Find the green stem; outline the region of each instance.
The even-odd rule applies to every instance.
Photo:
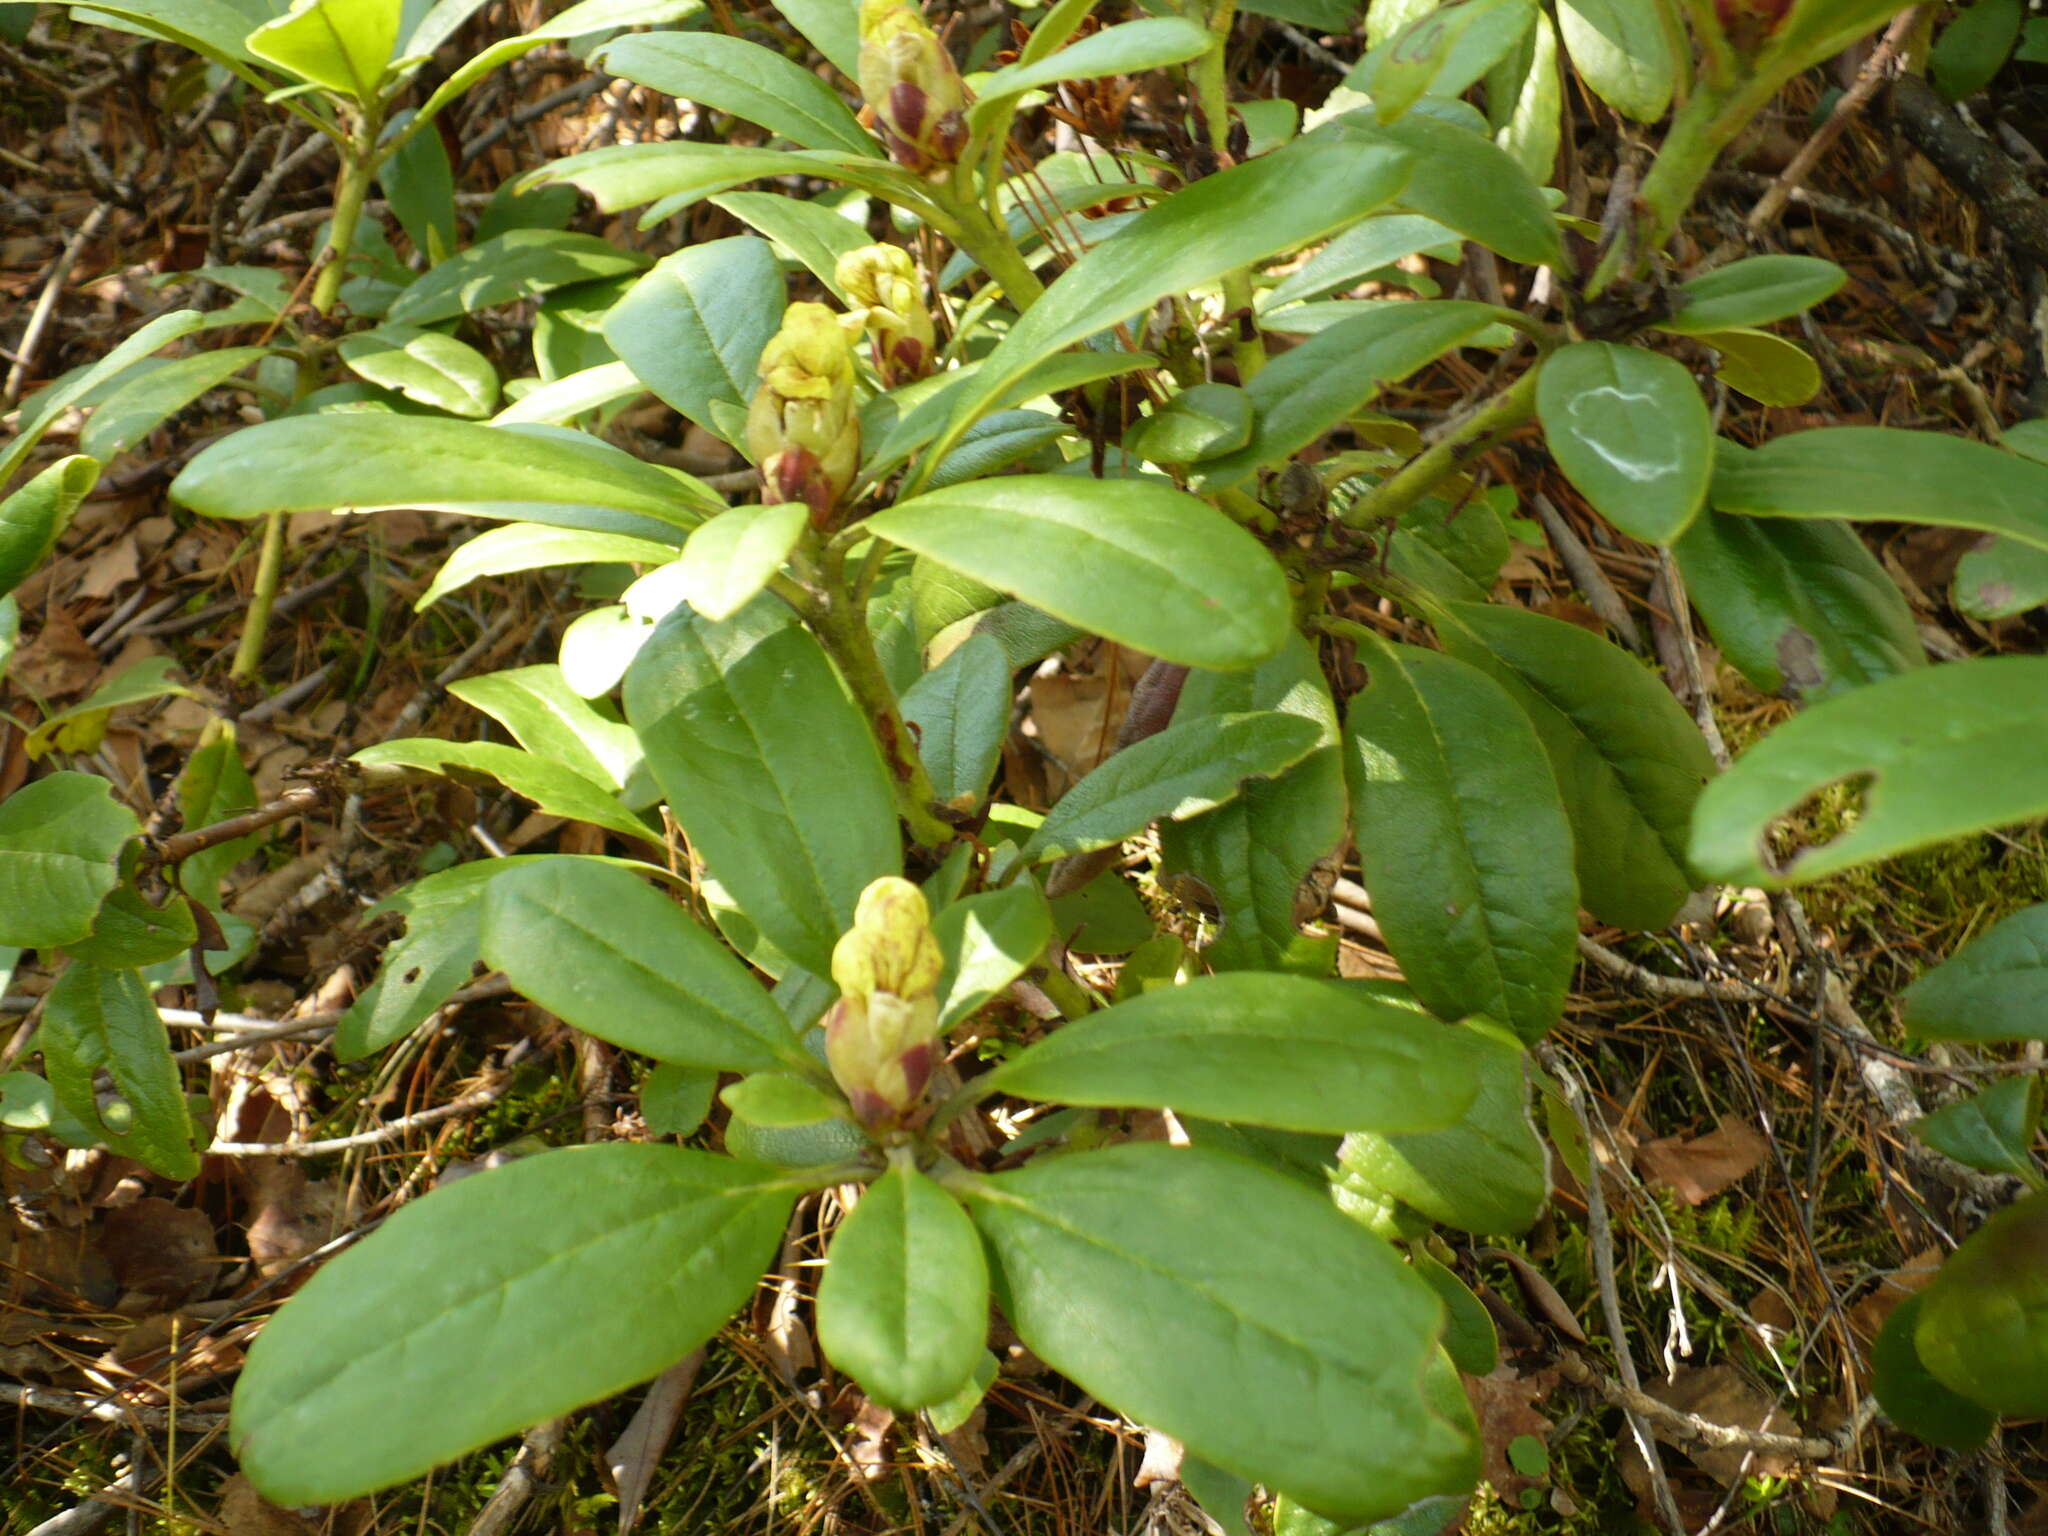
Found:
[[[1459,468],[1462,461],[1532,417],[1535,412],[1536,383],[1541,367],[1540,360],[1505,390],[1359,499],[1343,515],[1344,523],[1358,529],[1397,518]]]
[[[235,680],[253,679],[258,673],[269,620],[280,586],[284,540],[284,513],[270,513],[265,518],[256,577],[229,674]]]
[[[375,134],[366,123],[363,137],[353,139],[341,149],[342,166],[328,239],[317,259],[320,265],[311,300],[315,312],[324,315],[331,313],[338,300],[340,286],[346,273],[347,261],[373,174]]]
[[[1008,234],[971,199],[946,200],[946,210],[956,227],[950,232],[957,243],[1000,286],[1020,313],[1030,307],[1046,289]]]
[[[812,629],[839,670],[880,747],[901,814],[916,844],[939,848],[952,840],[955,832],[932,809],[938,798],[884,672],[860,604],[847,594],[842,557],[807,610]]]
[[[1227,51],[1238,0],[1218,0],[1206,23],[1215,38],[1209,50],[1190,64],[1190,75],[1199,108],[1205,121],[1209,146],[1220,162],[1228,153],[1230,114],[1227,84]],[[1264,367],[1268,357],[1253,314],[1254,286],[1250,267],[1239,267],[1225,274],[1222,280],[1224,310],[1235,330],[1231,348],[1240,383],[1246,383]]]

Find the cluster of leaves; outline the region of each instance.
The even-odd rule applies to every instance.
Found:
[[[988,1385],[990,1297],[1033,1351],[1109,1405],[1182,1439],[1219,1509],[1259,1484],[1345,1528],[1454,1502],[1478,1474],[1475,1429],[1455,1373],[1492,1363],[1483,1309],[1417,1241],[1436,1223],[1479,1234],[1526,1230],[1550,1187],[1528,1051],[1561,1017],[1582,909],[1616,928],[1659,930],[1704,880],[1779,887],[2048,810],[2048,660],[2009,657],[1926,668],[1904,600],[1849,524],[1874,519],[1978,528],[2017,582],[2048,552],[2048,466],[2010,447],[1873,427],[1807,430],[1750,448],[1717,436],[1688,356],[1761,401],[1800,401],[1818,386],[1811,359],[1765,327],[1829,298],[1845,275],[1816,258],[1756,256],[1670,286],[1656,256],[1720,149],[1781,83],[1885,20],[1886,0],[1697,5],[1598,0],[1374,0],[1365,57],[1317,123],[1246,102],[1253,151],[1234,156],[1220,61],[1230,5],[1083,31],[1089,0],[1049,6],[1014,62],[971,82],[902,4],[785,3],[787,22],[868,99],[881,139],[822,78],[766,46],[687,25],[695,5],[592,0],[463,64],[407,119],[395,102],[473,4],[311,0],[277,16],[154,0],[84,10],[195,49],[336,138],[344,169],[313,308],[371,322],[328,346],[268,274],[212,269],[236,304],[163,317],[28,404],[0,485],[67,406],[95,405],[84,444],[0,504],[0,590],[44,559],[108,454],[249,367],[276,408],[193,458],[170,494],[197,515],[268,522],[308,509],[428,508],[498,521],[451,556],[421,606],[485,575],[577,563],[631,563],[645,574],[565,630],[559,659],[457,686],[519,745],[407,738],[358,754],[367,775],[483,775],[631,852],[487,859],[426,876],[386,901],[407,925],[337,1036],[346,1059],[402,1039],[485,964],[577,1029],[654,1059],[666,1130],[694,1132],[725,1074],[726,1153],[641,1143],[536,1154],[410,1205],[320,1273],[268,1326],[237,1389],[234,1442],[258,1486],[294,1505],[354,1496],[649,1377],[707,1338],[749,1294],[803,1192],[864,1183],[819,1290],[822,1343],[878,1403],[957,1423]],[[217,971],[237,959],[218,887],[245,843],[170,862],[99,778],[58,770],[0,804],[0,942],[65,957],[36,1036],[47,1078],[8,1083],[7,1125],[116,1146],[174,1178],[199,1154],[149,990],[190,956]],[[1469,477],[1472,451],[1533,420],[1569,483],[1622,534],[1669,549],[1715,641],[1751,682],[1809,706],[1724,773],[1670,694],[1626,652],[1575,625],[1490,602],[1513,505]],[[492,68],[541,40],[681,21],[682,29],[611,37],[593,57],[618,76],[757,124],[771,144],[639,143],[559,159],[504,190],[462,250],[432,116]],[[1897,1420],[1945,1444],[1981,1441],[1998,1413],[2046,1412],[2039,1193],[1987,1223],[1885,1332],[1877,1387]],[[1161,717],[1040,816],[990,799],[1019,672],[1085,634],[1148,654]],[[1182,67],[1222,170],[1144,178],[1060,157],[1015,174],[1005,152],[1019,107],[1065,82]],[[1163,869],[1200,895],[1216,932],[1195,977],[1177,939],[1127,968],[1139,983],[1104,1001],[1056,963],[1065,902],[1114,882],[1091,857],[1156,827]],[[1560,44],[1578,78],[1623,115],[1672,122],[1639,198],[1595,250],[1546,185],[1560,136]],[[1908,1022],[1925,1037],[2042,1038],[2044,908],[1984,936],[1907,995]],[[1023,1167],[984,1173],[948,1129],[991,1094],[1073,1108],[1172,1109],[1192,1145],[1065,1143],[1058,1113]],[[1562,319],[1472,301],[1328,299],[1408,255],[1466,244],[1555,277]],[[1301,881],[1349,837],[1405,987],[1345,983],[1295,918]],[[598,435],[613,411],[648,392],[759,465],[765,493],[743,507]],[[1371,406],[1379,391],[1459,348],[1504,359],[1502,392],[1428,446]],[[1059,1026],[954,1089],[932,1047],[1029,974],[1061,1008]],[[564,229],[566,187],[652,223],[709,198],[757,232],[645,258]],[[1923,1127],[1950,1156],[2028,1178],[2038,1097],[2004,1083]],[[922,274],[823,201],[734,189],[789,175],[883,200],[954,253]],[[1781,857],[1772,829],[1819,789],[1867,778],[1863,811],[1834,843]],[[533,300],[535,378],[506,382],[461,333],[480,311]],[[180,781],[188,827],[249,807],[231,733],[219,732]],[[703,861],[702,922],[669,895],[659,808]],[[1391,599],[1436,645],[1396,644],[1340,614],[1351,588]],[[151,359],[170,340],[259,319],[278,344]],[[398,263],[359,208],[378,177],[424,268]],[[1032,221],[1049,197],[1064,218],[1107,206],[1069,263]],[[1343,645],[1369,679],[1340,709],[1317,648]],[[1137,380],[1150,409],[1118,427],[1104,383]],[[789,305],[791,266],[846,306]],[[1228,341],[1199,315],[1212,290],[1232,312]],[[926,305],[961,295],[942,347]],[[519,1372],[473,1371],[517,1337]]]

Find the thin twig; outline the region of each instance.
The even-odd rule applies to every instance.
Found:
[[[1668,1405],[1647,1394],[1612,1379],[1577,1352],[1567,1347],[1559,1350],[1556,1358],[1561,1376],[1575,1384],[1590,1389],[1612,1405],[1656,1423],[1678,1449],[1735,1449],[1812,1461],[1827,1461],[1840,1457],[1853,1437],[1876,1411],[1875,1399],[1868,1399],[1835,1437],[1816,1437],[1785,1434],[1718,1423]]]
[[[30,1385],[0,1383],[0,1402],[23,1409],[161,1430],[175,1421],[179,1427],[202,1431],[225,1424],[229,1416],[224,1412],[146,1407],[92,1398],[82,1394]]]
[[[1668,999],[1698,1001],[1709,1000],[1750,1003],[1759,1001],[1756,989],[1746,984],[1710,982],[1664,975],[1650,970],[1609,949],[1587,936],[1579,935],[1578,946],[1581,955],[1609,974],[1627,981],[1649,995]]]
[[[1609,626],[1629,649],[1641,655],[1644,649],[1642,637],[1619,594],[1584,544],[1549,497],[1538,492],[1530,500],[1568,575],[1603,622]]]
[[[497,1101],[511,1086],[512,1076],[507,1074],[497,1082],[461,1096],[447,1104],[424,1110],[349,1136],[299,1143],[250,1143],[216,1142],[205,1148],[206,1154],[230,1157],[271,1157],[308,1158],[331,1155],[363,1147],[377,1145],[401,1138],[416,1129],[481,1109]]]

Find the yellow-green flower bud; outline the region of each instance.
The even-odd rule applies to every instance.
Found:
[[[856,313],[871,338],[871,356],[886,387],[922,378],[929,374],[935,353],[935,336],[931,315],[924,302],[913,263],[907,253],[895,245],[879,244],[848,252],[839,258],[834,272],[839,285],[862,309]]]
[[[968,141],[963,83],[951,59],[912,0],[862,0],[859,16],[859,83],[894,160],[932,181],[946,179]]]
[[[757,369],[762,382],[749,405],[746,444],[762,476],[766,501],[773,503],[802,502],[810,507],[815,526],[828,526],[835,506],[853,480],[858,466],[859,430],[854,408],[854,371],[851,347],[836,315],[822,304],[799,303],[788,306],[780,329],[764,349]]]
[[[865,1124],[876,1125],[908,1109],[923,1091],[938,1057],[938,986],[944,964],[925,898],[915,885],[896,876],[871,882],[857,904],[854,926],[842,935],[834,949],[830,972],[843,994],[826,1018],[826,1054],[832,1073]]]

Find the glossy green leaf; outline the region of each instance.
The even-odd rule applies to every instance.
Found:
[[[961,1389],[987,1354],[989,1276],[980,1236],[956,1200],[911,1164],[896,1163],[867,1189],[834,1236],[817,1300],[818,1339],[833,1364],[853,1377],[873,1401],[905,1413],[942,1403]]]
[[[2006,1079],[1910,1123],[1914,1137],[1953,1160],[1980,1171],[2029,1178],[2036,1174],[2031,1150],[2042,1112],[2042,1083],[2037,1076],[2019,1076]]]
[[[267,347],[249,346],[206,351],[173,360],[122,381],[96,405],[79,439],[79,450],[102,464],[142,442],[156,427],[237,372],[271,353]]]
[[[1478,1012],[1508,1025],[1527,1042],[1541,1038],[1560,1017],[1576,961],[1578,896],[1572,834],[1544,748],[1528,718],[1504,689],[1476,667],[1437,652],[1362,640],[1358,658],[1370,681],[1347,706],[1344,737],[1357,843],[1375,918],[1403,974],[1432,1012],[1452,1021]]]
[[[1258,541],[1218,511],[1169,485],[1148,481],[1103,481],[1061,476],[1026,475],[959,485],[913,498],[868,518],[871,532],[1091,631],[1168,660],[1225,668],[1252,665],[1277,651],[1289,629],[1290,609],[1285,580]]]
[[[1754,327],[1803,312],[1837,293],[1847,281],[1847,273],[1837,264],[1820,258],[1785,254],[1768,254],[1738,260],[1680,284],[1676,293],[1681,302],[1672,316],[1658,323],[1657,329],[1684,335]]]
[[[392,322],[424,326],[499,305],[533,297],[556,288],[639,271],[647,265],[647,257],[594,236],[555,230],[517,229],[468,248],[432,269],[405,289],[392,304],[385,318]]]
[[[654,622],[631,615],[623,605],[609,605],[582,614],[565,627],[558,655],[566,684],[579,695],[594,699],[609,693],[618,686],[635,656],[654,632]]]
[[[286,7],[263,0],[109,0],[108,4],[79,9],[82,19],[112,18],[141,35],[164,38],[217,61],[234,63],[249,78],[264,79],[245,67],[250,57],[244,41],[251,30],[271,20]]]
[[[709,621],[724,620],[754,598],[781,569],[808,526],[809,509],[800,502],[761,507],[739,507],[706,521],[691,536],[677,562],[677,575],[689,605]]]
[[[1385,1244],[1340,1217],[1322,1195],[1234,1158],[1193,1148],[1136,1143],[1041,1162],[973,1185],[969,1208],[998,1260],[998,1299],[1021,1337],[1039,1357],[1115,1409],[1178,1439],[1198,1457],[1245,1478],[1288,1490],[1317,1508],[1358,1522],[1396,1513],[1421,1496],[1469,1487],[1479,1468],[1476,1438],[1462,1393],[1434,1391],[1424,1378],[1443,1316],[1440,1302]],[[1315,1434],[1302,1434],[1303,1414],[1312,1411]]]
[[[1250,440],[1253,423],[1252,398],[1238,386],[1204,382],[1172,395],[1162,406],[1127,429],[1122,442],[1127,452],[1161,465],[1191,463],[1239,450]]]
[[[1993,535],[1982,539],[1960,557],[1955,572],[1951,594],[1958,609],[1971,617],[1989,621],[2027,612],[2048,602],[2048,549]]]
[[[1550,1188],[1546,1148],[1530,1117],[1525,1055],[1512,1039],[1490,1027],[1469,1023],[1453,1031],[1470,1054],[1461,1076],[1476,1094],[1458,1124],[1413,1134],[1361,1129],[1346,1136],[1339,1154],[1339,1175],[1333,1186],[1340,1206],[1372,1208],[1389,1196],[1445,1225],[1476,1234],[1516,1233],[1528,1229],[1541,1213]]]
[[[2048,1267],[2041,1259],[2048,1246],[2048,1193],[2035,1193],[1993,1215],[1946,1260],[1923,1294],[1914,1339],[1918,1355],[1931,1374],[1951,1391],[1999,1414],[2021,1418],[2048,1416]]]
[[[1264,310],[1269,313],[1297,300],[1320,298],[1362,277],[1414,254],[1448,248],[1454,260],[1460,242],[1457,232],[1436,221],[1413,214],[1380,214],[1363,220],[1340,234],[1295,271],[1286,276],[1267,294]]]
[[[641,1117],[650,1135],[686,1137],[695,1133],[707,1118],[719,1078],[718,1072],[661,1062],[653,1067],[640,1087]]]
[[[136,663],[99,687],[77,704],[48,716],[29,734],[24,744],[31,761],[38,759],[54,748],[75,753],[97,751],[112,711],[126,705],[170,696],[193,697],[191,691],[169,679],[178,666],[174,658],[156,655]]]
[[[90,457],[74,453],[50,465],[0,503],[0,598],[7,595],[47,560],[81,504],[98,482],[101,463]]]
[[[446,741],[434,738],[405,738],[379,743],[356,754],[354,760],[367,765],[399,765],[471,783],[479,774],[532,801],[545,814],[583,821],[639,842],[659,845],[659,834],[626,809],[611,786],[546,757],[499,743]]]
[[[1257,421],[1250,442],[1240,450],[1198,464],[1191,479],[1197,489],[1212,492],[1240,483],[1263,466],[1281,463],[1365,406],[1386,383],[1400,381],[1497,320],[1500,311],[1483,304],[1448,301],[1394,303],[1339,323],[1281,354],[1254,376],[1246,390]]]
[[[941,1026],[947,1028],[968,1017],[999,994],[1041,956],[1053,934],[1052,920],[1043,895],[1031,880],[954,901],[938,912],[931,922],[946,961],[939,988]]]
[[[1471,1105],[1478,1059],[1469,1035],[1408,1008],[1397,1008],[1302,977],[1240,972],[1207,977],[1149,993],[1063,1025],[1045,1040],[1011,1057],[984,1081],[989,1088],[1032,1099],[1108,1107],[1165,1106],[1210,1119],[1304,1131],[1425,1131],[1451,1126]]]
[[[984,1398],[997,1373],[997,1365],[993,1355],[984,1350],[977,1359],[973,1372],[957,1391],[927,1409],[927,1416],[934,1431],[942,1435],[950,1434],[967,1423]]]
[[[920,206],[923,196],[922,183],[897,167],[866,155],[834,150],[795,151],[749,148],[718,143],[676,142],[609,146],[558,159],[527,175],[520,184],[527,188],[556,184],[572,184],[590,195],[606,213],[650,203],[671,211],[693,201],[753,180],[794,175],[840,181],[891,200]]]
[[[1157,16],[1107,27],[1033,62],[1019,62],[994,72],[981,83],[967,118],[970,128],[978,133],[987,130],[997,114],[1023,93],[1064,82],[1120,75],[1133,75],[1190,61],[1209,51],[1216,35],[1198,22],[1175,16]]]
[[[1194,881],[1222,928],[1204,952],[1204,961],[1215,971],[1286,969],[1302,964],[1307,953],[1296,916],[1302,884],[1317,861],[1332,853],[1345,836],[1347,809],[1336,709],[1313,645],[1293,635],[1280,652],[1256,669],[1228,673],[1194,672],[1184,682],[1174,719],[1184,726],[1251,710],[1281,710],[1313,722],[1319,733],[1310,754],[1273,778],[1244,784],[1237,798],[1209,812],[1161,827],[1161,876],[1168,881]]]
[[[1521,45],[1493,68],[1486,80],[1488,106],[1497,141],[1536,184],[1550,183],[1562,137],[1563,102],[1559,66],[1559,41],[1556,29],[1548,14],[1540,11]]]
[[[757,1126],[772,1128],[795,1128],[846,1116],[847,1102],[808,1079],[787,1073],[755,1073],[727,1086],[719,1095],[733,1114]]]
[[[1679,536],[1702,508],[1715,457],[1712,419],[1689,370],[1672,359],[1642,349],[1601,342],[1577,342],[1559,349],[1544,361],[1537,383],[1537,406],[1549,448],[1567,477],[1596,509],[1622,531],[1650,543],[1667,544]]]
[[[1689,857],[1702,874],[1731,883],[1780,887],[1813,881],[1868,861],[2048,813],[2048,778],[2039,769],[2048,756],[2048,659],[2016,656],[1983,658],[1909,672],[1825,701],[1786,721],[1748,751],[1700,797]],[[1865,782],[1860,815],[1833,841],[1777,859],[1770,843],[1771,826],[1825,787],[1850,780]]]
[[[1517,161],[1485,134],[1476,112],[1470,125],[1425,111],[1415,111],[1392,123],[1376,124],[1368,113],[1349,113],[1316,130],[1304,143],[1326,136],[1352,144],[1356,153],[1376,145],[1407,150],[1417,167],[1429,166],[1428,174],[1418,171],[1397,196],[1401,207],[1441,223],[1510,260],[1533,265],[1553,264],[1561,259],[1560,239],[1547,197]]]
[[[485,961],[501,970],[521,993],[578,1028],[630,1050],[682,1065],[743,1071],[813,1066],[768,993],[716,938],[674,902],[625,869],[592,861],[554,858],[507,872],[490,882],[482,901],[481,949]]]
[[[2010,58],[2028,12],[2024,0],[1973,0],[1939,33],[1927,61],[1936,86],[1950,101],[1959,101],[1987,87]]]
[[[1423,96],[1459,97],[1517,44],[1533,22],[1537,9],[1534,0],[1466,0],[1459,4],[1440,6],[1415,19],[1390,39],[1371,50],[1345,78],[1345,84],[1372,97],[1374,110],[1382,121],[1393,121]]]
[[[454,549],[413,607],[421,611],[449,593],[487,576],[563,565],[593,563],[665,564],[677,556],[675,545],[625,536],[538,524],[515,523],[485,530]]]
[[[1148,209],[1091,250],[1057,279],[986,359],[955,405],[940,445],[948,446],[1033,364],[1127,318],[1166,294],[1183,292],[1230,271],[1331,233],[1399,195],[1412,166],[1408,153],[1391,145],[1353,143],[1309,136],[1252,161],[1203,178]]]
[[[254,809],[258,803],[253,784],[240,755],[234,723],[223,721],[211,740],[198,747],[187,760],[176,784],[177,802],[184,830],[208,828]],[[231,870],[259,846],[264,834],[252,834],[215,845],[183,860],[177,867],[177,886],[194,900],[217,910],[222,906],[222,884]]]
[[[142,829],[134,813],[115,800],[106,779],[64,770],[34,781],[0,801],[0,944],[45,950],[87,937],[102,904],[119,882],[118,861],[122,847]]]
[[[91,935],[64,946],[73,959],[90,965],[114,969],[147,967],[180,956],[197,941],[197,925],[188,899],[172,892],[160,906],[147,899],[133,884],[124,883],[116,887],[99,909]]]
[[[646,387],[625,363],[611,360],[565,374],[526,392],[491,418],[493,425],[504,426],[522,423],[566,424],[587,413],[601,410],[645,393]]]
[[[1710,497],[1717,509],[1755,516],[1890,521],[1977,528],[2048,550],[2048,467],[1987,445],[1940,433],[1877,427],[1834,427],[1784,434],[1751,451],[1723,441],[1719,444]]]
[[[1653,672],[1605,640],[1560,620],[1494,604],[1449,604],[1457,622],[1440,632],[1447,650],[1493,675],[1529,714],[1548,754],[1573,828],[1581,902],[1598,918],[1615,926],[1650,931],[1667,924],[1695,885],[1685,855],[1695,802],[1716,769],[1697,727]]]
[[[205,327],[208,318],[195,310],[178,310],[159,316],[137,329],[95,363],[69,375],[24,402],[15,435],[0,453],[0,488],[4,488],[62,412],[171,341]]]
[[[1739,329],[1700,333],[1697,339],[1720,354],[1715,377],[1734,391],[1765,405],[1791,407],[1806,404],[1818,394],[1822,381],[1818,364],[1804,348],[1786,339],[1764,331]]]
[[[875,739],[817,643],[776,600],[763,597],[721,623],[678,609],[666,617],[628,671],[625,708],[675,817],[716,878],[771,943],[808,971],[829,975],[831,948],[851,922],[856,901],[867,883],[902,869],[893,798]]]
[[[1805,701],[1827,697],[1925,665],[1924,650],[1904,595],[1852,528],[1835,521],[1791,522],[1740,517],[1708,511],[1672,546],[1690,597],[1724,655],[1758,690]]]
[[[751,235],[685,247],[660,261],[609,313],[603,325],[606,338],[632,370],[662,399],[691,420],[723,437],[729,434],[714,418],[714,401],[743,408],[757,386],[755,368],[763,348],[778,329],[787,300],[781,267],[768,243]]]
[[[165,1026],[139,973],[74,962],[64,970],[46,996],[37,1039],[51,1086],[61,1106],[86,1125],[104,1126],[105,1141],[119,1155],[131,1157],[167,1178],[181,1182],[197,1175],[200,1163],[176,1065],[172,1059]],[[94,1085],[97,1073],[109,1074],[117,1100],[104,1106]]]
[[[324,1266],[266,1325],[237,1384],[230,1434],[242,1470],[269,1498],[290,1504],[333,1503],[413,1478],[444,1461],[648,1379],[706,1340],[750,1295],[774,1252],[798,1188],[769,1168],[672,1146],[623,1144],[564,1149],[522,1159],[443,1187],[397,1211],[374,1234]],[[477,1362],[517,1356],[518,1369],[477,1371]]]
[[[608,718],[568,687],[557,665],[535,665],[455,681],[448,690],[456,697],[491,716],[511,731],[521,746],[602,785],[623,792],[642,762],[642,754],[630,728],[614,718]]]
[[[761,45],[710,31],[668,31],[622,37],[592,55],[591,64],[665,94],[736,116],[808,148],[845,150],[857,155],[880,156],[881,148],[831,88],[808,70]]]
[[[723,504],[708,488],[583,435],[551,428],[501,428],[450,419],[367,415],[283,418],[238,431],[200,451],[171,485],[171,499],[205,516],[240,518],[299,510],[417,508],[588,529],[672,543]]]
[[[886,476],[944,429],[955,402],[975,388],[980,362],[974,362],[876,398],[863,414],[863,431],[878,439],[864,455],[863,476],[871,481]],[[1147,353],[1085,351],[1056,354],[1024,371],[992,401],[987,412],[950,442],[931,471],[931,488],[937,488],[941,469],[954,476],[968,462],[977,431],[988,428],[1020,403],[1157,365],[1160,359]],[[878,417],[879,433],[864,424]],[[881,415],[900,406],[900,414]]]
[[[453,169],[446,145],[438,131],[413,133],[377,170],[377,179],[391,213],[404,230],[414,249],[430,267],[445,259],[457,249],[458,235]],[[386,133],[401,131],[416,116],[412,110],[392,114]],[[479,233],[477,239],[489,238],[489,234]]]
[[[1185,819],[1233,799],[1245,779],[1270,777],[1304,758],[1320,744],[1323,733],[1316,721],[1276,710],[1210,717],[1171,727],[1115,753],[1066,792],[1025,846],[1025,858],[1039,863],[1107,847],[1133,836],[1157,819]]]
[[[864,225],[818,202],[801,200],[778,192],[724,192],[708,200],[734,216],[791,254],[849,309],[857,303],[839,284],[836,269],[838,257],[873,243]]]
[[[1886,1416],[1898,1427],[1928,1442],[1963,1453],[1982,1447],[1996,1426],[1996,1416],[1984,1407],[1953,1392],[1931,1374],[1919,1356],[1914,1338],[1924,1297],[1914,1293],[1901,1299],[1885,1322],[1871,1348],[1872,1388]]]
[[[2048,903],[2021,908],[1968,942],[1943,963],[1926,972],[1900,995],[1900,1017],[1912,1032],[1923,1037],[1982,1041],[2048,1039]]]
[[[402,0],[295,0],[288,13],[251,31],[244,43],[248,54],[365,105],[376,99],[385,68],[396,48],[403,9]]]
[[[1461,1373],[1471,1376],[1487,1376],[1499,1365],[1499,1338],[1493,1320],[1482,1302],[1454,1272],[1428,1254],[1417,1251],[1410,1254],[1410,1267],[1435,1290],[1445,1305],[1447,1320],[1444,1342],[1446,1350]]]
[[[497,406],[499,387],[496,371],[482,353],[451,336],[405,324],[389,324],[342,338],[337,348],[342,360],[356,376],[423,404],[459,417],[481,418],[490,416]]]
[[[1637,0],[1558,0],[1557,15],[1559,29],[1576,73],[1593,93],[1623,115],[1645,124],[1662,117],[1676,88],[1679,65],[1674,46],[1680,34],[1660,6]]]
[[[918,752],[940,800],[958,809],[972,810],[986,794],[1008,733],[1014,690],[1011,666],[998,639],[978,633],[956,648],[941,664],[925,674],[902,696],[902,715],[915,734]]]

